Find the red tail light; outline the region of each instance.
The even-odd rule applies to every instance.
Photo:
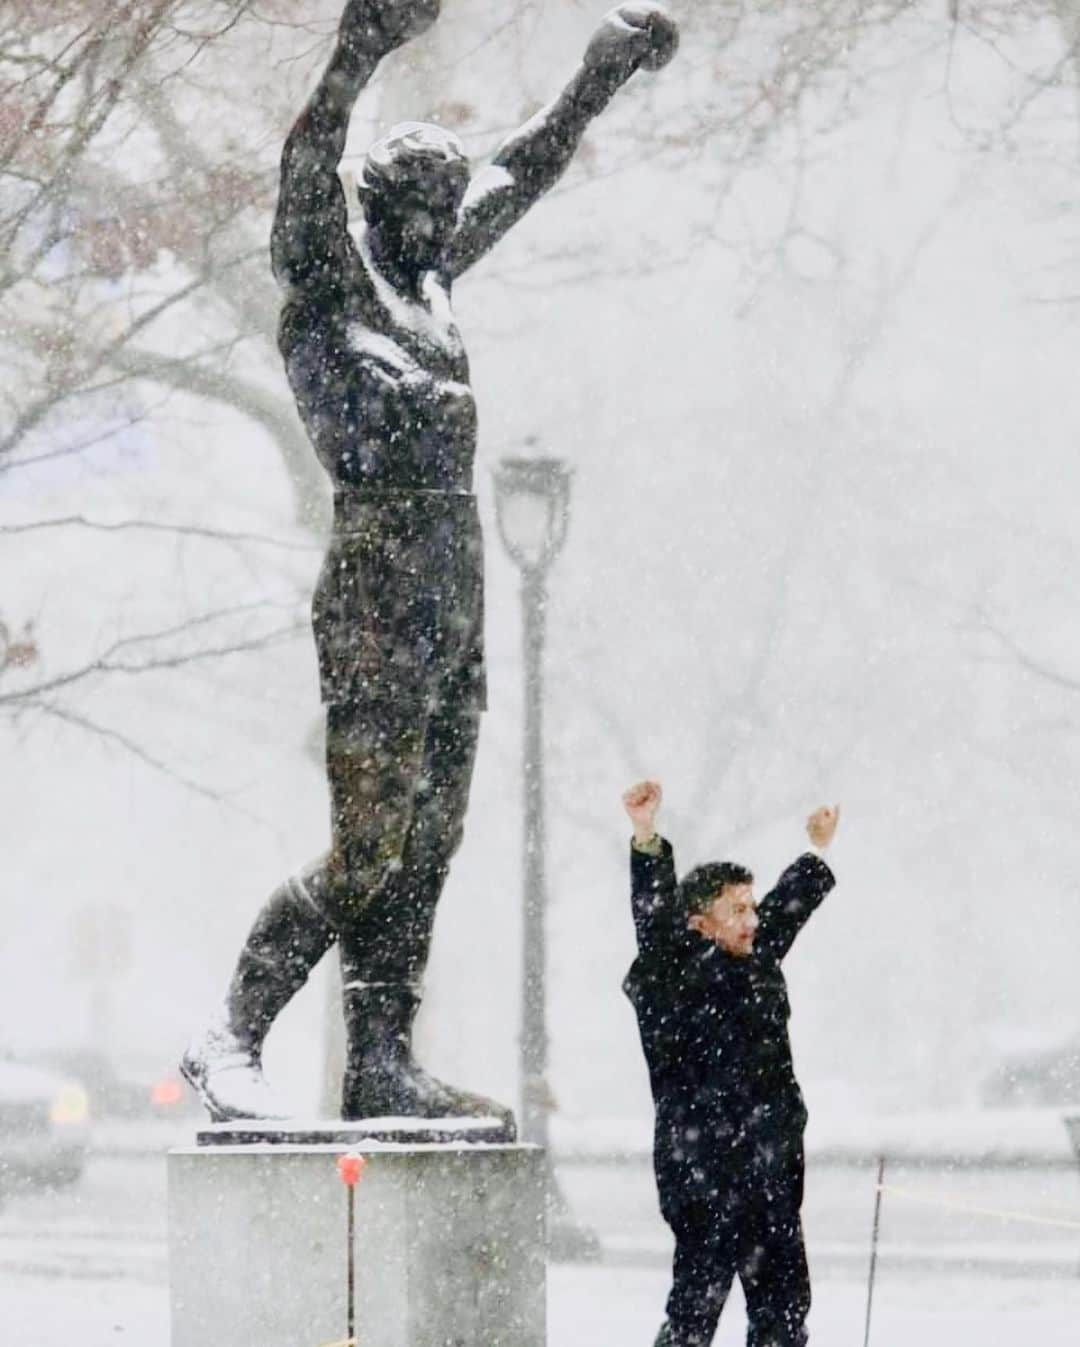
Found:
[[[156,1082],[151,1089],[151,1101],[156,1106],[171,1106],[180,1102],[183,1097],[183,1088],[179,1080],[168,1078]]]

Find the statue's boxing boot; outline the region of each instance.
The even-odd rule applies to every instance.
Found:
[[[237,1119],[271,1119],[289,1116],[263,1078],[261,1060],[263,1042],[275,1018],[302,985],[335,938],[317,905],[324,878],[320,869],[303,878],[290,879],[276,890],[259,914],[240,953],[225,1002],[204,1033],[190,1044],[180,1064],[181,1073],[198,1093],[215,1123]]]
[[[490,1099],[449,1086],[418,1066],[411,1053],[412,1026],[421,1000],[417,986],[407,983],[366,982],[349,978],[343,988],[347,1049],[341,1117],[348,1120],[390,1116],[431,1118],[460,1117],[490,1117],[500,1120],[509,1141],[516,1138],[516,1127],[512,1111]]]

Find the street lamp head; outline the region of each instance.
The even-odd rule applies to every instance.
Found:
[[[532,458],[512,457],[501,460],[495,471],[496,518],[501,540],[516,565],[524,572],[544,571],[549,567],[564,544],[567,529],[571,471],[562,460],[544,457]]]

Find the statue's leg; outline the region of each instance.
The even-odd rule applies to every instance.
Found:
[[[327,707],[327,763],[331,794],[333,848],[328,858],[281,885],[263,907],[241,949],[223,1006],[185,1052],[180,1070],[199,1093],[213,1120],[284,1117],[288,1111],[272,1094],[262,1074],[261,1051],[270,1026],[336,938],[337,931],[353,924],[385,879],[400,866],[422,754],[426,716],[422,710],[406,711],[389,704],[366,708],[362,719],[349,703]]]
[[[460,698],[460,680],[451,679],[425,720],[423,743],[405,836],[401,840],[400,863],[391,870],[354,921],[342,930],[342,952],[350,971],[367,982],[420,983],[426,967],[436,907],[454,855],[461,844],[476,752],[481,711],[475,702]]]
[[[333,845],[326,865],[321,904],[324,913],[340,936],[355,926],[383,886],[400,869],[422,766],[427,713],[421,699],[403,686],[399,695],[365,699],[363,704],[333,704],[327,706],[327,771],[330,790]]]
[[[197,1091],[215,1122],[239,1118],[270,1118],[286,1116],[286,1111],[270,1092],[262,1076],[261,1053],[264,1039],[273,1021],[305,981],[335,938],[331,925],[320,913],[320,893],[325,881],[320,868],[287,881],[274,892],[259,913],[241,949],[224,1003],[205,1031],[190,1044],[181,1062],[181,1071]]]
[[[326,758],[330,790],[333,845],[329,857],[277,889],[258,916],[240,952],[224,1004],[203,1033],[189,1047],[180,1066],[215,1119],[283,1116],[285,1111],[268,1090],[261,1072],[261,1050],[268,1029],[333,941],[338,930],[354,923],[385,877],[399,867],[422,758],[427,717],[425,668],[407,643],[426,634],[410,613],[396,611],[410,593],[408,564],[399,576],[392,563],[410,556],[412,513],[404,511],[405,525],[381,508],[362,520],[364,530],[334,539],[313,597],[313,622],[327,713]],[[371,601],[369,591],[382,596],[381,607]]]
[[[436,909],[453,855],[460,846],[477,744],[481,702],[474,668],[461,668],[444,680],[427,724],[422,764],[400,866],[386,878],[356,922],[341,931],[341,954],[348,1051],[343,1096],[343,1117],[356,1118],[384,1115],[427,1116],[492,1116],[502,1118],[511,1137],[514,1127],[512,1112],[490,1099],[449,1086],[424,1071],[412,1058],[411,1034],[421,994],[420,984],[427,962]]]

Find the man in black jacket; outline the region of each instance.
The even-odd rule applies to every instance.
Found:
[[[701,865],[677,882],[671,845],[654,831],[661,786],[648,780],[629,789],[622,800],[635,829],[631,851],[632,903],[639,953],[623,985],[637,1015],[655,1106],[654,1163],[662,1214],[676,1235],[673,1284],[656,1347],[709,1347],[734,1275],[739,1275],[748,1308],[748,1347],[804,1347],[810,1288],[800,1217],[804,1170],[802,1137],[807,1114],[794,1073],[787,1024],[790,1011],[781,963],[799,930],[836,881],[820,854],[835,835],[839,810],[822,806],[806,822],[812,848],[785,870],[774,890],[756,905],[751,872],[730,862]]]

